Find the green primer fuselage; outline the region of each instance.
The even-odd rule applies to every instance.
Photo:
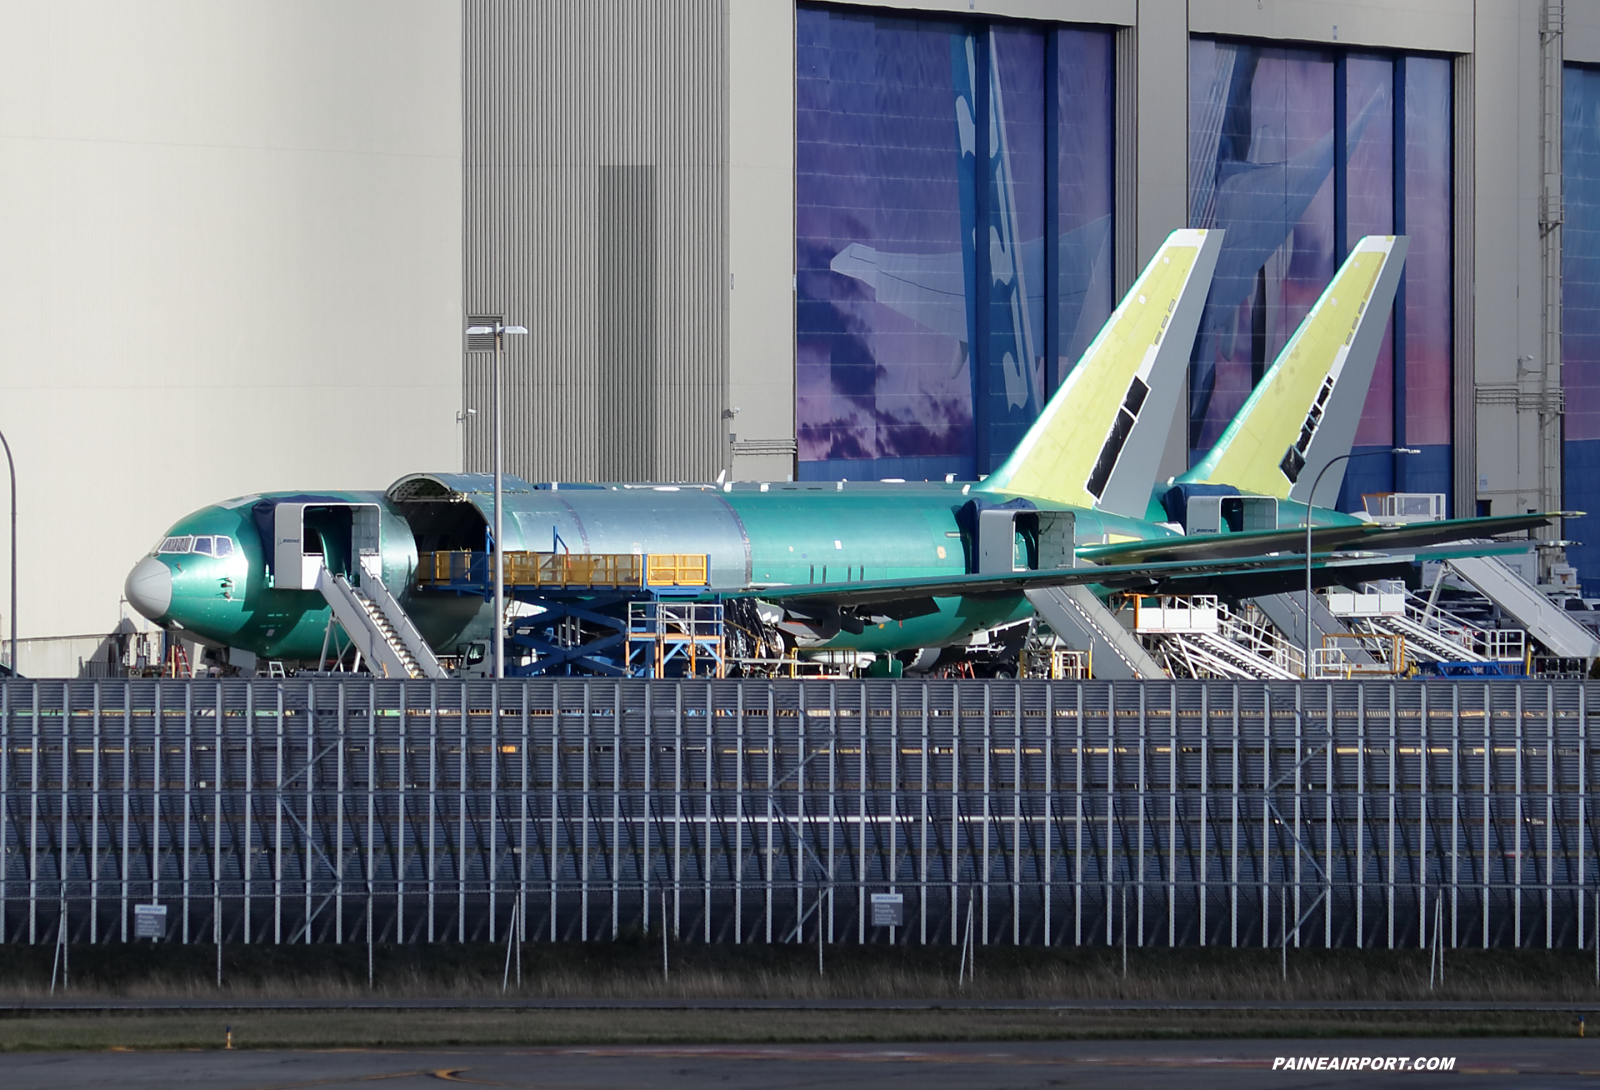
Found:
[[[815,483],[738,484],[733,486],[617,486],[538,489],[507,479],[505,545],[508,550],[602,553],[707,553],[711,591],[958,575],[968,571],[971,543],[963,538],[955,514],[970,498],[965,484]],[[254,496],[199,510],[176,523],[168,536],[225,535],[235,541],[235,553],[226,559],[190,554],[151,554],[172,572],[172,603],[157,623],[176,623],[195,637],[273,658],[308,661],[319,656],[330,613],[319,592],[274,589],[265,545],[251,512],[256,503],[289,497],[286,493]],[[451,655],[469,640],[488,638],[492,611],[481,596],[417,589],[412,581],[420,548],[408,516],[420,510],[375,492],[318,493],[327,502],[378,504],[382,510],[382,578],[438,652]],[[867,626],[861,634],[840,633],[824,646],[879,652],[952,644],[987,628],[1028,617],[1032,609],[1020,593],[935,599],[937,614]],[[1077,543],[1164,538],[1174,532],[1141,520],[1075,509]],[[471,495],[479,551],[493,512],[489,495]],[[1042,510],[1067,508],[1039,500]],[[332,564],[337,550],[330,541],[327,554]]]

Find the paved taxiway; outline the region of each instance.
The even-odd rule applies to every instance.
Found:
[[[955,1090],[1046,1087],[1183,1088],[1226,1086],[1230,1090],[1311,1086],[1424,1087],[1448,1082],[1476,1087],[1574,1087],[1600,1077],[1600,1040],[1564,1039],[1369,1039],[1083,1042],[870,1046],[788,1045],[758,1046],[640,1046],[387,1050],[39,1053],[0,1055],[0,1085],[8,1089],[95,1090],[109,1086],[171,1090],[296,1090],[303,1087],[419,1087],[453,1084],[556,1090],[649,1090],[714,1086],[728,1090],[843,1090],[847,1088]],[[1289,1072],[1271,1070],[1273,1056],[1456,1057],[1453,1073]]]

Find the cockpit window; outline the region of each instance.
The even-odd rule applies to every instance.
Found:
[[[192,553],[209,556],[226,557],[233,555],[235,551],[235,544],[229,537],[217,535],[183,536],[166,537],[156,551],[160,554],[181,554]]]

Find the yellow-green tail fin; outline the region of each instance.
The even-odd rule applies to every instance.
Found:
[[[1183,378],[1221,244],[1221,230],[1181,229],[1170,234],[1007,461],[978,488],[984,491],[1022,496],[1143,517],[1183,383]]]
[[[1231,485],[1244,492],[1306,502],[1316,475],[1336,457],[1349,453],[1357,429],[1408,246],[1405,236],[1369,236],[1362,238],[1213,448],[1179,481]],[[1338,493],[1340,475],[1325,475],[1319,499],[1329,501]]]

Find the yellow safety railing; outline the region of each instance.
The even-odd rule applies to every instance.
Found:
[[[469,551],[419,552],[415,581],[420,586],[466,581],[470,573],[473,554]]]
[[[649,554],[648,559],[648,586],[705,586],[708,582],[708,558],[706,554]]]
[[[640,554],[506,552],[505,557],[505,581],[508,586],[533,588],[587,586],[619,587],[666,586],[706,586],[709,558],[704,554]],[[419,553],[416,581],[419,586],[446,586],[454,584],[488,585],[494,576],[489,555],[467,551]]]
[[[506,556],[506,580],[508,585],[542,587],[587,586],[640,586],[642,578],[641,557],[635,554],[584,554],[508,552]]]

